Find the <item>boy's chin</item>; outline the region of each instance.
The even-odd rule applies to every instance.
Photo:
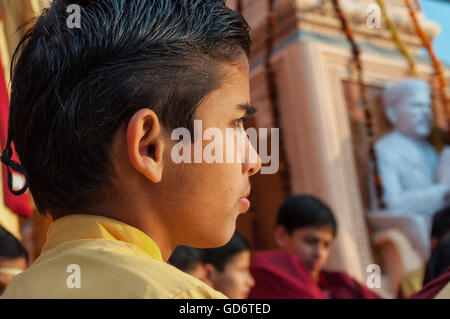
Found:
[[[232,227],[234,228],[228,230],[225,232],[222,231],[225,231],[223,228],[221,233],[219,233],[219,231],[216,232],[215,237],[210,243],[211,243],[211,245],[214,245],[210,248],[221,247],[227,244],[231,239],[235,231],[235,227]]]
[[[182,245],[194,247],[204,249],[221,247],[227,244],[231,239],[234,233],[235,228],[232,229],[232,231],[227,230],[226,233],[224,228],[217,227],[215,232],[211,234],[212,233],[206,233],[202,234],[200,239],[198,238],[194,241],[185,241]]]

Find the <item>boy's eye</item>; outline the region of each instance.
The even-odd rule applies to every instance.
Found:
[[[235,120],[232,122],[234,126],[243,128],[245,123],[248,121],[248,117],[245,117]]]

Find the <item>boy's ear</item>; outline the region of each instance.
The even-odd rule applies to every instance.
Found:
[[[289,235],[284,227],[280,225],[277,225],[274,232],[274,236],[275,242],[280,249],[286,249],[286,247],[288,243]]]
[[[152,182],[157,183],[161,181],[162,176],[164,141],[161,135],[161,126],[158,117],[155,112],[149,109],[141,109],[132,116],[128,124],[126,142],[127,140],[127,152],[131,165],[138,171],[148,178]]]

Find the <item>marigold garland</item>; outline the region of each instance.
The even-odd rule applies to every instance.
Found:
[[[384,0],[376,0],[381,10],[382,15],[386,22],[391,33],[392,37],[396,44],[401,54],[406,58],[408,62],[410,67],[410,71],[413,77],[418,77],[418,74],[416,64],[412,56],[407,48],[401,39],[397,28],[395,24],[389,16],[385,7]]]
[[[289,168],[289,164],[286,158],[283,140],[283,132],[280,125],[279,100],[279,96],[278,92],[276,74],[271,61],[273,55],[275,43],[275,33],[277,17],[275,10],[275,0],[268,0],[267,32],[267,38],[266,42],[267,50],[267,55],[265,63],[266,75],[269,92],[269,97],[271,102],[274,122],[274,126],[280,128],[280,141],[279,145],[280,159],[280,173],[283,178],[284,190],[287,194],[291,194],[291,190]]]
[[[447,85],[447,81],[443,70],[442,65],[439,59],[435,53],[432,44],[432,42],[421,26],[418,20],[417,14],[410,1],[411,0],[404,0],[405,4],[408,9],[416,30],[417,34],[421,40],[423,45],[426,49],[429,55],[435,70],[437,76],[439,81],[439,87],[443,106],[446,113],[447,122],[449,127],[448,128],[450,135],[450,111],[448,106]],[[420,4],[416,2],[416,4],[420,9]]]
[[[276,80],[276,75],[271,61],[273,55],[275,43],[275,30],[277,17],[275,11],[274,0],[268,0],[267,30],[267,37],[266,41],[267,53],[265,64],[266,75],[270,101],[272,106],[273,118],[275,127],[279,128],[280,136],[279,148],[280,156],[280,167],[279,171],[282,177],[284,190],[287,194],[291,194],[290,175],[289,165],[286,159],[282,132],[279,121],[279,106],[278,99],[279,97]],[[242,0],[238,0],[237,5],[237,10],[242,16],[243,10],[243,4]]]
[[[378,202],[381,209],[385,208],[386,206],[383,200],[383,190],[382,183],[377,164],[377,157],[374,146],[375,138],[373,124],[373,118],[368,105],[367,90],[363,78],[363,66],[360,55],[361,51],[355,40],[354,35],[347,18],[340,6],[339,0],[332,0],[335,11],[340,19],[342,28],[352,48],[353,60],[358,72],[358,82],[360,90],[361,100],[365,118],[365,127],[369,142],[369,157],[372,164],[373,172],[373,181]]]

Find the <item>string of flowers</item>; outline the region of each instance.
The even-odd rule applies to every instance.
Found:
[[[423,29],[418,20],[417,14],[410,1],[411,0],[404,0],[406,6],[407,6],[417,34],[421,40],[423,45],[426,49],[428,53],[434,67],[439,82],[439,86],[442,103],[445,111],[448,125],[448,130],[450,135],[450,111],[448,105],[448,97],[446,92],[447,88],[447,81],[443,70],[442,65],[439,59],[435,53],[430,39]],[[419,4],[420,9],[420,2],[415,4]]]
[[[290,177],[288,164],[285,158],[285,151],[284,149],[282,131],[280,127],[279,118],[278,92],[276,80],[276,75],[271,62],[273,54],[275,42],[275,30],[277,17],[274,6],[274,0],[269,0],[268,3],[267,30],[267,41],[266,39],[267,54],[265,64],[267,83],[269,93],[269,97],[272,107],[274,126],[280,128],[280,141],[279,145],[280,159],[280,167],[279,171],[281,175],[284,184],[283,189],[287,194],[291,193]],[[241,15],[243,14],[243,0],[238,0],[236,8]]]
[[[447,143],[448,138],[445,133],[446,132],[443,128],[439,127],[438,118],[434,117],[433,123],[433,128],[430,135],[430,141],[434,147],[438,150],[442,150]],[[417,11],[422,11],[422,6],[421,8],[420,0],[414,0],[414,5]],[[432,86],[433,88],[437,86],[436,83],[437,76],[435,73],[433,80]],[[431,90],[431,95],[432,101],[435,101],[435,90]],[[448,103],[448,98],[446,98],[443,105],[440,107],[445,108],[445,103]],[[436,103],[432,103],[437,113],[437,107]],[[444,113],[446,111],[444,108]],[[441,90],[438,91],[442,92]]]
[[[410,0],[404,0],[405,3],[408,9],[413,22],[417,33],[427,51],[430,56],[431,60],[436,71],[436,73],[439,77],[440,86],[445,90],[447,87],[447,83],[444,72],[442,68],[442,65],[439,59],[435,53],[432,44],[432,42],[428,36],[419,23],[416,11],[411,4]],[[418,7],[420,8],[420,3]]]
[[[385,20],[390,31],[393,39],[397,46],[400,52],[407,60],[409,64],[410,68],[411,75],[414,77],[418,77],[418,73],[417,71],[416,64],[411,54],[401,39],[397,28],[395,24],[389,16],[385,7],[384,0],[376,0],[381,10],[382,15]]]
[[[267,30],[267,35],[266,46],[267,54],[265,64],[266,75],[270,101],[271,101],[274,125],[275,127],[280,128],[280,143],[279,147],[280,155],[280,172],[284,184],[283,188],[287,194],[291,194],[291,190],[289,170],[289,165],[286,159],[283,142],[283,132],[280,125],[279,102],[279,97],[276,80],[276,74],[273,67],[272,58],[274,52],[275,40],[275,31],[277,18],[274,4],[275,0],[268,0]]]
[[[363,77],[363,66],[360,55],[361,55],[361,51],[355,40],[354,35],[347,18],[340,6],[339,0],[332,0],[335,11],[339,18],[341,23],[341,26],[352,48],[353,58],[353,62],[358,72],[358,83],[360,91],[361,103],[364,111],[365,121],[365,126],[368,140],[369,156],[371,163],[373,181],[377,198],[380,208],[385,208],[386,206],[383,200],[383,192],[382,183],[377,164],[377,157],[374,146],[375,139],[373,123],[373,117],[370,111],[368,104],[367,89]]]

